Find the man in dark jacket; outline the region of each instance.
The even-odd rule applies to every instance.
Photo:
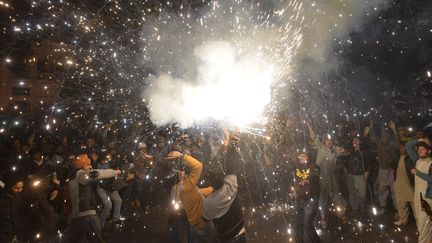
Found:
[[[60,183],[53,174],[54,170],[45,159],[41,150],[36,150],[32,154],[32,160],[28,168],[28,173],[27,180],[25,182],[28,186],[25,195],[25,205],[21,211],[26,215],[26,224],[24,228],[26,238],[31,241],[48,241],[57,236],[58,222],[59,217],[53,205],[58,197],[59,187]]]
[[[0,196],[0,242],[9,243],[15,238],[21,238],[22,234],[22,219],[18,209],[19,207],[22,196],[21,195],[23,190],[24,184],[24,180],[18,177],[10,178],[6,181],[5,189]]]
[[[237,181],[237,177],[240,173],[240,159],[238,155],[237,137],[234,133],[231,143],[228,148],[224,147],[220,149],[228,149],[224,161],[220,162],[226,173],[222,173],[221,168],[212,170],[209,174],[209,180],[214,191],[204,199],[203,218],[208,221],[212,221],[217,231],[219,240],[222,242],[237,243],[246,242],[246,231],[245,231],[242,207],[237,197],[237,190],[238,186]],[[229,134],[227,134],[228,138],[229,141]]]
[[[359,138],[353,138],[352,145],[354,149],[350,154],[349,159],[345,161],[348,174],[347,179],[349,191],[349,196],[351,209],[353,214],[361,213],[358,211],[364,208],[366,201],[366,182],[370,172],[370,167],[368,161],[365,160],[363,153],[360,149],[360,142]]]
[[[310,160],[308,153],[304,151],[300,151],[298,154],[298,160],[295,164],[294,169],[294,188],[296,196],[294,207],[293,231],[296,243],[316,243],[321,241],[313,225],[313,222],[318,209],[318,201],[320,192],[319,181],[320,171],[318,166]]]

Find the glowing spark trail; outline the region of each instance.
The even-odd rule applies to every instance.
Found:
[[[190,13],[186,12],[175,15],[161,13],[158,19],[144,27],[143,36],[145,43],[145,57],[153,67],[156,74],[148,79],[152,86],[143,93],[149,105],[151,118],[155,124],[162,125],[173,122],[178,123],[183,127],[188,127],[210,120],[222,121],[232,126],[243,126],[263,121],[263,113],[266,107],[272,100],[274,90],[277,90],[278,82],[289,78],[294,66],[293,59],[302,41],[301,29],[303,24],[301,3],[290,1],[287,5],[281,6],[275,11],[262,10],[259,5],[253,5],[249,2],[218,2],[210,5],[194,19],[189,18]]]

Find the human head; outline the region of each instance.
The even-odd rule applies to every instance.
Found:
[[[183,180],[184,178],[185,180],[186,174],[184,170],[180,170],[179,172],[178,170],[178,175],[179,181]]]
[[[90,159],[95,162],[98,161],[99,155],[98,157],[98,153],[94,152],[91,152],[89,155]]]
[[[419,139],[423,138],[425,134],[424,133],[422,130],[418,130],[415,135],[416,139]]]
[[[431,148],[428,144],[422,141],[417,143],[417,151],[420,158],[426,158],[430,156]]]
[[[326,134],[324,137],[323,142],[324,140],[324,144],[327,148],[331,148],[333,145],[333,140],[330,134]]]
[[[298,152],[298,156],[297,157],[300,163],[305,164],[307,164],[309,159],[309,155],[308,154],[305,150],[302,150]]]
[[[185,146],[190,147],[193,145],[193,142],[191,138],[187,137],[184,142]]]
[[[352,140],[352,146],[353,146],[355,150],[360,149],[360,139],[358,137],[354,137]]]
[[[216,191],[220,189],[221,189],[224,184],[224,180],[225,176],[221,168],[217,166],[212,166],[209,171],[208,176],[208,177],[210,184],[213,188]]]
[[[44,157],[41,151],[35,151],[32,155],[33,160],[36,161],[40,162],[43,161]]]
[[[389,140],[388,135],[386,132],[382,132],[381,137],[381,142],[384,144],[388,144]]]
[[[138,150],[141,152],[145,153],[147,151],[147,147],[145,143],[140,143],[138,146]]]
[[[11,174],[7,176],[5,181],[6,187],[6,188],[11,195],[15,197],[17,197],[22,193],[24,185],[24,180],[19,175],[15,174]]]
[[[24,184],[23,180],[17,180],[15,184],[11,186],[10,191],[11,194],[15,197],[19,196],[22,192],[23,190]]]
[[[87,171],[92,169],[91,162],[91,161],[86,154],[80,154],[80,155],[75,158],[74,157],[73,163],[74,167],[78,169],[81,169]]]
[[[89,147],[93,147],[95,144],[95,140],[93,138],[89,138],[85,141],[87,142],[87,146]]]

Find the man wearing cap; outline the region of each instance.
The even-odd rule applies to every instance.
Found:
[[[102,242],[100,222],[96,214],[96,207],[95,196],[91,187],[90,182],[94,180],[114,177],[121,174],[120,170],[105,169],[103,170],[92,170],[91,161],[86,154],[81,154],[74,159],[73,162],[74,167],[78,170],[74,179],[70,180],[69,183],[70,196],[72,204],[72,210],[71,215],[72,221],[71,223],[70,242],[78,242],[82,243],[93,242]]]
[[[422,209],[420,197],[422,195],[425,201],[430,205],[432,204],[432,194],[431,189],[432,181],[428,183],[428,176],[432,176],[432,160],[430,156],[431,154],[431,148],[426,142],[420,141],[422,142],[417,143],[417,151],[419,158],[416,163],[415,169],[412,170],[412,173],[416,175],[415,177],[414,202],[414,208],[419,235],[418,240],[419,243],[430,243],[432,240],[432,222],[429,216]]]

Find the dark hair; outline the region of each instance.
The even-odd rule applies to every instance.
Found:
[[[7,174],[4,179],[5,184],[5,188],[9,190],[19,182],[24,182],[24,177],[21,172],[16,174]]]
[[[216,191],[222,188],[224,184],[224,177],[225,177],[223,173],[219,171],[210,171],[208,175],[210,184],[213,188]]]
[[[306,154],[304,155],[308,156],[308,158],[311,158],[311,153],[309,149],[307,148],[303,148],[305,149],[298,149],[297,152],[297,156],[301,154]]]
[[[428,150],[432,149],[431,148],[428,144],[422,141],[418,142],[416,146],[417,146],[417,151],[419,147],[423,147],[427,149]]]

